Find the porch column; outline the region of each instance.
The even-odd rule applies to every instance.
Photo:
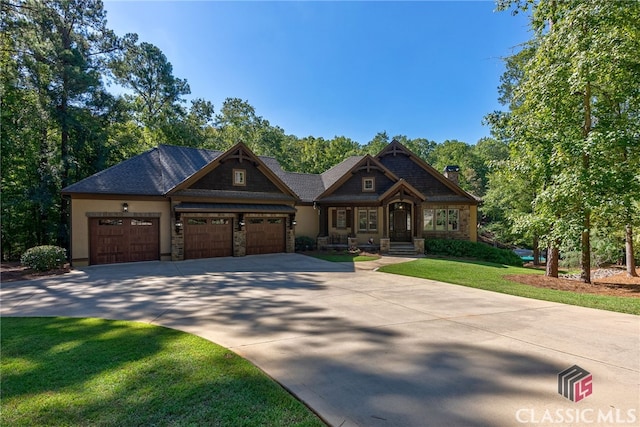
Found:
[[[418,233],[419,218],[418,217],[418,206],[414,201],[413,206],[413,223],[412,238],[417,238],[421,236]]]
[[[351,228],[350,235],[352,236],[356,236],[357,231],[356,233],[357,228],[356,227],[356,223],[355,212],[356,208],[352,206],[350,212],[350,220]]]
[[[383,238],[387,238],[389,237],[388,233],[389,229],[388,224],[388,204],[383,204],[382,206],[383,210],[383,214],[382,216],[383,222],[382,226],[383,228],[383,232],[382,236]]]
[[[324,207],[318,206],[319,214],[319,222],[320,220],[319,229],[319,235],[322,236],[328,236],[328,209]]]

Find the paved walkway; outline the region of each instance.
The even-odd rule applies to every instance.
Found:
[[[178,262],[156,262],[84,268],[63,276],[27,282],[2,284],[0,315],[9,316],[86,316],[149,322],[194,333],[236,351],[266,371],[335,426],[478,426],[563,425],[561,421],[577,419],[580,425],[637,425],[640,419],[640,317],[521,298],[442,283],[358,269],[349,264],[331,263],[295,254],[283,254]],[[557,394],[557,373],[576,364],[593,374],[593,394],[575,403]]]

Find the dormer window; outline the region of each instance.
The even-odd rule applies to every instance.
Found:
[[[371,177],[364,177],[362,181],[362,191],[365,192],[374,192],[375,190],[375,178]]]
[[[236,186],[246,186],[246,170],[242,169],[233,169],[233,185]]]

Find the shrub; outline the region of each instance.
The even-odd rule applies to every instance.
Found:
[[[522,266],[523,262],[521,258],[511,250],[497,248],[481,243],[457,240],[437,239],[425,239],[425,253],[429,254],[455,257],[472,258],[484,261],[513,266]]]
[[[295,237],[295,250],[296,252],[309,250],[313,250],[315,247],[316,242],[313,238],[305,236]]]
[[[61,267],[63,267],[66,261],[66,250],[57,246],[46,245],[42,246],[32,247],[23,253],[20,260],[22,265],[37,271],[46,271]]]

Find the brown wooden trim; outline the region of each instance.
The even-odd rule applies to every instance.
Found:
[[[413,201],[417,201],[421,202],[427,199],[425,195],[424,195],[409,183],[403,179],[401,179],[384,193],[380,195],[379,200],[386,204],[387,204],[396,197],[396,192],[399,191],[401,192],[403,198],[411,199]],[[408,193],[403,192],[407,189]]]
[[[290,206],[294,206],[297,204],[290,198],[271,198],[267,199],[241,198],[220,198],[213,195],[208,197],[204,196],[190,196],[180,195],[171,197],[172,203],[176,204],[181,202],[196,203],[209,203],[232,204],[281,204]]]
[[[160,218],[162,213],[156,212],[86,212],[84,216],[91,218],[111,217],[126,218]]]

